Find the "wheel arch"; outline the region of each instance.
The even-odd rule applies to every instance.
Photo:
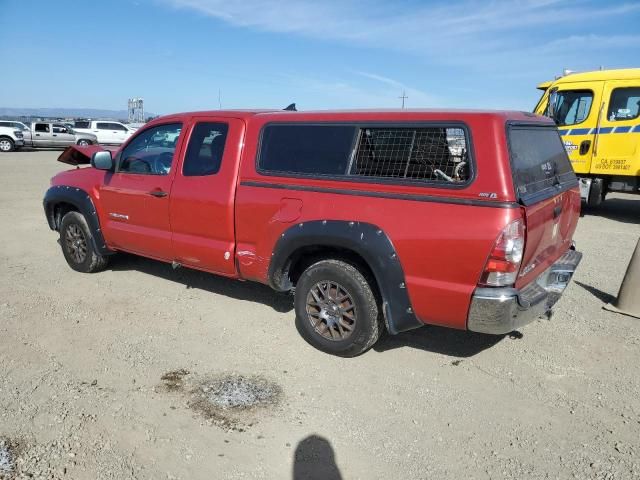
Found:
[[[96,250],[102,255],[107,255],[115,253],[108,248],[104,239],[96,209],[90,196],[83,190],[77,187],[63,186],[51,186],[46,193],[43,202],[45,213],[49,226],[53,230],[58,231],[63,216],[70,211],[76,211],[82,214],[85,218],[91,233],[91,239]]]
[[[335,258],[344,260],[359,268],[364,275],[372,279],[381,304],[387,330],[393,334],[423,326],[414,314],[406,287],[404,273],[396,251],[388,235],[376,225],[360,222],[348,221],[322,220],[299,223],[282,233],[274,248],[268,274],[269,283],[276,291],[287,291],[292,289],[300,274],[315,261],[328,258]]]

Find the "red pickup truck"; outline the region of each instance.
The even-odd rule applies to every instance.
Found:
[[[581,211],[578,183],[552,120],[523,112],[436,111],[215,111],[177,114],[156,119],[139,130],[117,151],[69,147],[58,160],[75,165],[92,164],[55,175],[43,203],[50,228],[59,232],[62,251],[72,269],[90,273],[104,268],[112,254],[123,251],[232,278],[262,282],[281,292],[294,291],[296,319],[306,340],[324,352],[353,357],[371,347],[385,330],[393,334],[429,324],[502,335],[550,312],[582,258],[571,241]]]

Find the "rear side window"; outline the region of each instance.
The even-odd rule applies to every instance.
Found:
[[[203,176],[216,174],[219,170],[221,165],[226,140],[229,126],[225,123],[219,123],[203,122],[196,125],[191,136],[184,163],[183,170],[183,176]]]
[[[263,132],[259,162],[260,171],[339,176],[355,178],[417,180],[441,183],[465,183],[469,179],[468,140],[464,129],[452,127],[402,127],[382,128],[351,125],[268,125]]]
[[[552,127],[524,126],[511,126],[509,130],[509,141],[514,181],[520,199],[526,199],[556,185],[561,185],[575,182],[576,178],[562,141],[556,128]]]
[[[308,125],[268,125],[263,131],[259,164],[261,170],[273,172],[328,175],[344,175],[348,167],[356,128],[352,126]]]
[[[38,132],[49,132],[49,124],[43,124],[39,123],[35,125],[35,131]]]
[[[75,121],[74,126],[75,124],[75,128],[86,129],[90,128],[90,122],[88,121]]]
[[[350,175],[371,177],[407,179],[449,183],[465,183],[468,179],[467,143],[464,130],[460,128],[432,127],[423,128],[365,128],[361,129],[354,161],[349,172]]]

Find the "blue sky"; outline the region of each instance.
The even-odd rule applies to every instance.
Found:
[[[217,109],[220,89],[223,108],[283,107],[294,100],[301,109],[399,107],[401,91],[406,90],[408,107],[497,108],[532,109],[539,95],[535,84],[552,78],[566,68],[577,70],[640,67],[640,1],[483,0],[440,1],[318,0],[118,0],[102,1],[0,0],[0,54],[6,67],[0,75],[0,107],[57,107],[125,109],[127,97],[144,96],[146,110],[162,114],[180,111]]]

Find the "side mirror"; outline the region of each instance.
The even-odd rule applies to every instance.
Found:
[[[102,170],[109,171],[113,170],[114,163],[112,157],[111,152],[107,150],[103,151],[99,151],[94,153],[91,158],[91,166],[97,169]]]

